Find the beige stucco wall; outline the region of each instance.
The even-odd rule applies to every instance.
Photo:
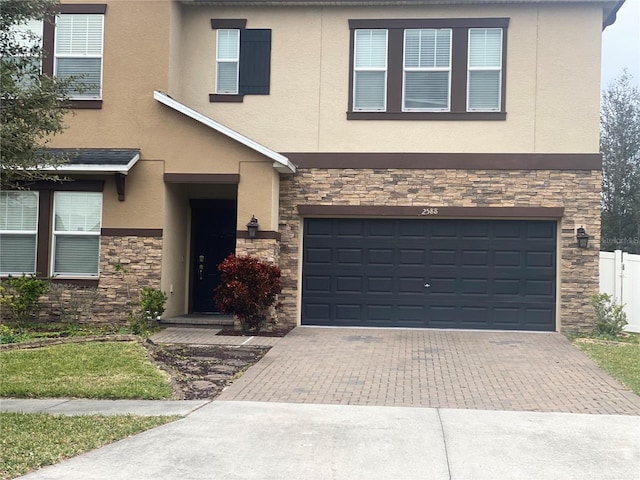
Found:
[[[182,47],[181,54],[173,59],[180,74],[180,100],[278,151],[363,151],[450,152],[598,152],[600,38],[602,11],[598,5],[516,5],[507,6],[405,7],[360,9],[331,7],[321,8],[264,8],[184,7],[180,40]],[[349,61],[349,38],[348,19],[371,18],[412,18],[509,17],[510,25],[508,31],[506,121],[347,121]],[[248,18],[247,28],[272,28],[272,46],[271,95],[245,95],[243,103],[208,103],[208,93],[214,93],[215,63],[215,31],[210,28],[210,18]]]

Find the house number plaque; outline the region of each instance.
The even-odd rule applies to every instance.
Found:
[[[438,208],[423,208],[421,211],[420,215],[422,216],[426,216],[437,215],[439,214]]]

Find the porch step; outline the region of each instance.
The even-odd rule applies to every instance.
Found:
[[[233,327],[234,323],[234,319],[232,315],[227,315],[215,314],[207,315],[192,314],[161,319],[160,324],[161,327],[179,327],[216,328]]]

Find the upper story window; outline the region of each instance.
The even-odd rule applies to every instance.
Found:
[[[68,93],[73,108],[102,108],[103,72],[104,19],[106,11],[106,4],[62,4],[57,7],[59,11],[54,23],[44,21],[43,44],[43,49],[50,54],[43,59],[43,73],[54,75],[65,78],[72,77],[78,79],[77,88],[72,88]]]
[[[9,191],[0,193],[0,274],[32,274],[36,272],[36,260],[38,213],[38,193],[29,191]]]
[[[478,19],[436,19],[350,20],[351,38],[351,68],[348,119],[372,119],[401,120],[420,119],[505,120],[506,34],[509,20],[504,18],[482,18]]]
[[[55,41],[55,55],[54,72],[56,76],[63,78],[76,77],[80,83],[81,87],[72,89],[68,94],[71,99],[87,99],[94,100],[102,98],[102,66],[103,44],[103,15],[79,14],[61,14],[56,18]]]
[[[211,19],[211,27],[216,30],[216,60],[215,93],[210,95],[210,102],[243,102],[243,95],[269,95],[270,89],[271,29],[246,29],[246,19]]]

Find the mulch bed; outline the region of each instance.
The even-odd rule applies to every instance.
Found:
[[[229,336],[249,336],[272,337],[283,337],[287,335],[294,327],[278,327],[280,328],[275,328],[269,331],[261,331],[258,333],[245,333],[240,330],[228,329],[224,329],[218,332],[216,335]]]

